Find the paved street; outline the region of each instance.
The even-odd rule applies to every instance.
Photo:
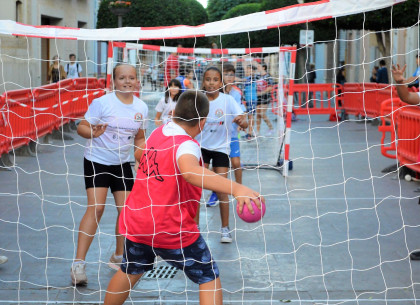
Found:
[[[420,262],[409,260],[409,252],[420,248],[420,208],[417,201],[419,183],[398,180],[395,173],[381,173],[382,169],[396,162],[380,155],[380,133],[369,123],[351,121],[339,124],[328,121],[326,116],[301,116],[293,125],[291,139],[291,155],[294,167],[286,180],[278,170],[256,169],[244,171],[244,183],[260,191],[267,199],[267,213],[262,222],[248,225],[238,218],[232,205],[230,222],[234,237],[233,244],[220,244],[220,219],[218,207],[206,208],[207,191],[203,197],[200,219],[202,233],[219,265],[226,304],[323,304],[369,305],[390,304],[395,305],[418,304],[420,300]],[[0,255],[8,255],[9,262],[0,266],[0,304],[99,304],[104,298],[106,287],[113,273],[106,264],[114,248],[114,227],[116,212],[111,193],[98,231],[87,257],[88,286],[73,288],[70,281],[70,266],[76,250],[77,230],[86,205],[82,163],[85,140],[72,131],[73,140],[52,140],[52,144],[39,143],[36,157],[16,156],[14,167],[7,171],[0,171]],[[198,287],[189,281],[182,272],[177,272],[172,279],[144,279],[135,288],[126,304],[198,304]],[[241,142],[243,155],[258,155],[266,159],[276,155],[279,139],[259,137],[251,142]],[[144,97],[150,106],[152,119],[158,95]],[[259,164],[273,164],[259,158]],[[165,266],[160,260],[157,266]]]

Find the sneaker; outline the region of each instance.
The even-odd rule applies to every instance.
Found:
[[[8,260],[9,259],[5,256],[0,256],[0,264],[3,264],[7,262]]]
[[[267,133],[266,135],[269,136],[273,136],[274,132],[273,128],[272,130],[271,128]]]
[[[416,252],[412,252],[410,255],[410,259],[413,260],[420,260],[420,251],[414,251]]]
[[[231,243],[232,241],[232,237],[230,232],[229,227],[225,227],[221,228],[221,243]]]
[[[214,192],[212,192],[211,196],[210,196],[206,205],[208,207],[216,206],[217,202],[218,202],[218,198],[216,193]]]
[[[85,268],[86,268],[86,264],[83,262],[74,262],[71,268],[71,278],[73,285],[86,285],[88,280],[87,279]]]
[[[108,267],[115,270],[119,270],[122,262],[123,256],[115,256],[115,253],[113,253],[109,260],[108,265]]]
[[[250,134],[246,134],[245,138],[247,139],[245,140],[251,140],[255,137],[254,136]]]

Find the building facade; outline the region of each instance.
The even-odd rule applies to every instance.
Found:
[[[82,76],[95,76],[96,68],[96,42],[90,41],[65,40],[59,39],[44,39],[29,37],[0,36],[0,45],[1,91],[23,88],[33,88],[47,83],[47,72],[53,56],[58,54],[64,67],[68,62],[69,54],[74,53],[83,70]],[[2,7],[0,14],[0,20],[12,20],[25,24],[37,26],[57,26],[94,29],[96,24],[96,14],[98,5],[97,0],[2,0]]]

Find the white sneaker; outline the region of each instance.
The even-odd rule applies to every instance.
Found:
[[[71,278],[73,285],[86,285],[88,280],[87,279],[85,268],[86,268],[86,264],[83,262],[76,262],[72,264],[71,271]]]
[[[274,135],[274,131],[275,130],[271,129],[267,132],[266,136],[273,136]]]
[[[108,263],[108,267],[114,270],[119,270],[122,262],[123,257],[122,256],[118,257],[115,256],[115,252],[110,258]]]
[[[9,259],[5,256],[0,256],[0,264],[3,264],[7,262],[8,260]]]
[[[221,228],[221,243],[231,243],[232,241],[232,237],[230,232],[229,227],[225,227]]]

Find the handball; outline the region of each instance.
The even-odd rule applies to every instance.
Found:
[[[239,212],[239,203],[237,203],[237,205],[236,210],[239,217],[244,221],[248,223],[253,223],[259,221],[264,216],[266,209],[265,203],[261,201],[261,210],[259,209],[253,200],[251,200],[251,204],[253,208],[254,212],[252,215],[248,208],[246,204],[243,207],[242,213]]]

